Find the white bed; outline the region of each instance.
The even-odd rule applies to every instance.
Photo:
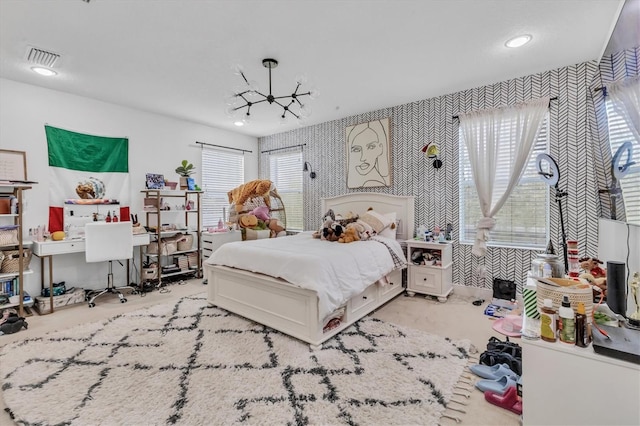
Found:
[[[280,331],[286,334],[309,343],[312,347],[316,347],[372,311],[402,293],[402,270],[394,270],[380,280],[372,280],[370,284],[363,286],[364,290],[343,303],[344,312],[339,326],[323,333],[325,305],[320,303],[318,292],[296,286],[285,280],[226,266],[216,265],[205,262],[204,267],[208,285],[208,301],[214,305]],[[329,209],[344,215],[348,212],[361,214],[371,208],[382,214],[395,212],[398,225],[396,240],[401,241],[411,238],[414,226],[414,196],[398,196],[376,193],[351,193],[341,196],[323,199],[321,209],[323,213]],[[244,242],[235,242],[233,249],[240,250]],[[277,239],[284,241],[289,238],[293,244],[299,236]],[[343,245],[324,241],[323,244]],[[346,249],[346,247],[331,246],[337,249]]]

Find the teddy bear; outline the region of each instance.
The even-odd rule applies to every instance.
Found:
[[[359,241],[360,239],[356,230],[354,227],[347,227],[338,240],[339,243],[348,243],[356,241]]]
[[[279,237],[286,236],[286,231],[284,225],[280,220],[273,218],[272,218],[267,221],[266,222],[268,229],[270,229],[270,238],[274,238]]]
[[[579,278],[587,282],[597,288],[594,288],[594,297],[599,297],[600,293],[606,296],[607,285],[606,280],[606,271],[598,265],[603,263],[599,259],[590,257],[584,257],[579,259],[580,265],[584,272],[579,275]]]
[[[606,271],[602,268],[600,266],[603,262],[596,258],[590,257],[583,257],[579,259],[581,269],[582,268],[585,272],[592,274],[594,278],[601,278],[606,277]]]
[[[375,235],[373,228],[367,223],[359,219],[354,222],[352,222],[346,225],[346,228],[354,228],[357,232],[359,239],[364,241],[369,239],[371,236]]]
[[[249,199],[255,197],[262,197],[267,207],[270,207],[270,202],[269,193],[273,188],[273,183],[269,180],[259,180],[254,180],[241,185],[228,192],[228,198],[229,204],[234,204],[237,211],[241,211],[245,202]]]

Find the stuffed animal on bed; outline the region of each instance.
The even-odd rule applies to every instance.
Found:
[[[356,230],[354,227],[347,227],[338,240],[339,243],[348,243],[352,242],[357,241],[360,239]]]

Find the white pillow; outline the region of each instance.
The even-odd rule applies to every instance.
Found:
[[[393,213],[387,213],[383,215],[388,218],[391,222],[389,226],[382,230],[378,235],[388,238],[392,239],[396,239],[397,226],[396,217],[396,212],[391,212]]]
[[[360,220],[361,220],[370,225],[377,234],[379,234],[393,223],[393,220],[386,216],[376,212],[372,210],[370,210],[360,216]]]

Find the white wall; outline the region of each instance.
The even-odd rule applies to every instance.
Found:
[[[258,179],[258,142],[256,138],[165,116],[153,114],[130,108],[0,78],[0,148],[26,151],[28,179],[39,182],[30,190],[25,192],[24,224],[26,229],[48,223],[49,195],[47,149],[44,124],[69,130],[96,135],[129,138],[129,163],[131,187],[131,213],[141,212],[145,176],[146,172],[161,173],[169,180],[178,180],[175,169],[184,158],[196,165],[197,173],[193,176],[199,181],[201,165],[201,150],[196,141],[251,150],[251,154],[245,154],[245,180]],[[102,288],[106,279],[106,267],[102,265],[87,265],[84,261],[84,254],[57,256],[54,261],[54,282],[65,281],[67,286],[80,286],[84,288]],[[25,277],[25,289],[32,295],[40,295],[40,261],[35,255],[30,265],[35,273]],[[116,280],[125,280],[121,268],[115,264]]]

